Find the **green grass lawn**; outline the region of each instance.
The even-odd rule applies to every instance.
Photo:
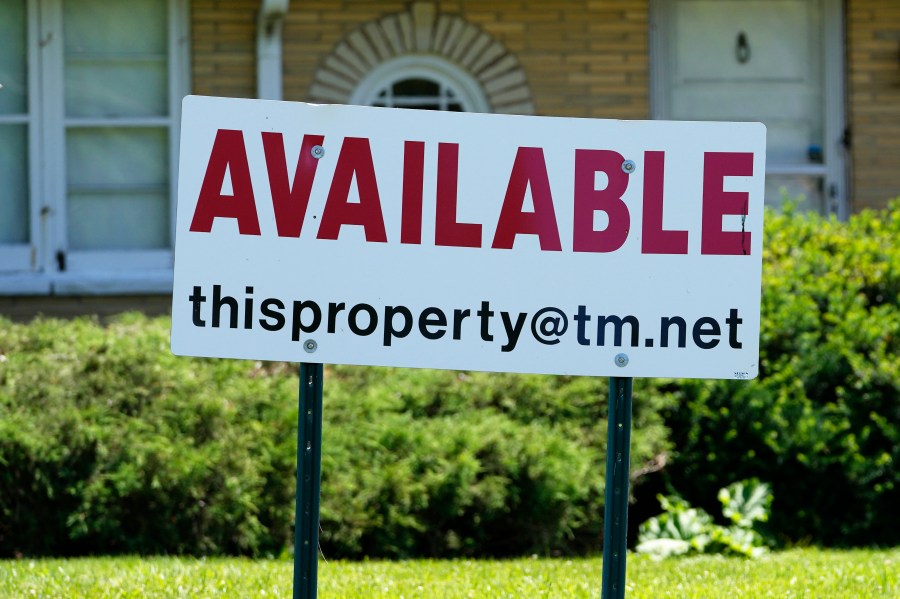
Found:
[[[735,558],[701,557],[655,562],[642,556],[628,556],[628,598],[816,598],[900,598],[900,549],[881,551],[828,551],[804,549],[776,553],[754,561]],[[38,597],[71,599],[203,597],[291,597],[292,565],[289,561],[271,560],[160,558],[162,557],[0,561],[0,598]],[[420,598],[599,598],[601,559],[535,559],[488,561],[319,562],[319,596],[325,599]]]

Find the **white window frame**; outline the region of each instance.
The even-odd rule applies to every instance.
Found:
[[[766,175],[796,175],[817,177],[823,180],[824,210],[844,221],[850,216],[849,200],[850,196],[847,149],[844,145],[846,127],[845,104],[845,66],[844,53],[845,44],[843,0],[810,0],[821,2],[823,23],[822,36],[823,79],[822,90],[824,100],[823,113],[823,154],[826,160],[820,164],[767,164]],[[672,6],[668,0],[651,0],[650,75],[650,97],[651,117],[655,119],[670,119],[671,98],[668,86],[670,35],[669,24],[672,18]]]
[[[379,93],[399,81],[418,78],[432,80],[453,91],[456,97],[455,101],[462,105],[464,111],[484,113],[491,112],[490,104],[477,79],[451,62],[435,55],[413,55],[399,56],[382,63],[370,71],[362,78],[350,97],[349,103],[357,105],[371,105],[377,102]]]
[[[168,116],[112,119],[66,117],[64,109],[64,60],[62,42],[62,0],[27,0],[28,114],[29,171],[30,243],[25,246],[5,246],[0,249],[0,264],[11,265],[15,272],[8,273],[0,268],[0,295],[43,294],[165,293],[171,291],[181,102],[190,89],[189,0],[167,0],[168,54],[167,61],[168,93]],[[68,246],[66,204],[66,133],[71,126],[111,125],[133,127],[164,127],[168,129],[169,182],[168,187],[170,248],[150,250],[104,250],[98,251],[70,250]],[[64,256],[64,270],[57,258],[58,251]]]
[[[28,242],[17,244],[0,244],[0,286],[1,290],[8,286],[32,293],[47,293],[50,284],[35,277],[33,273],[40,257],[40,247],[38,243],[40,236],[40,208],[33,199],[42,196],[42,180],[35,165],[39,164],[38,142],[40,133],[33,106],[40,93],[38,78],[39,72],[37,62],[31,58],[32,48],[37,46],[38,33],[37,22],[37,2],[26,1],[26,75],[28,79],[25,113],[18,115],[0,115],[0,124],[9,125],[24,125],[27,129],[27,155],[29,206]]]

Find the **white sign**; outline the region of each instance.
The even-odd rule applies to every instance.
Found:
[[[180,160],[171,348],[176,355],[557,374],[747,379],[757,376],[765,161],[765,127],[757,123],[627,121],[473,114],[198,97],[184,99]]]

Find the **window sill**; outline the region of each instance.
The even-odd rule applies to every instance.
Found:
[[[51,293],[51,282],[49,278],[43,275],[13,273],[15,274],[4,273],[0,273],[0,296],[39,295],[47,295]]]
[[[120,271],[94,271],[74,273],[34,274],[0,274],[0,296],[39,295],[78,296],[89,295],[106,295],[171,294],[173,286],[173,273],[171,269],[144,270],[137,273],[124,273]]]

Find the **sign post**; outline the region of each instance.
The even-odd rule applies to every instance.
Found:
[[[318,536],[320,497],[322,428],[323,364],[301,363],[298,416],[297,456],[295,505],[294,560],[293,599],[315,599],[317,594]]]
[[[625,598],[627,523],[629,488],[629,468],[632,413],[632,378],[610,377],[609,384],[608,430],[607,445],[604,520],[603,559],[601,584],[602,588],[601,599],[620,599]]]
[[[760,123],[625,121],[440,112],[187,96],[183,101],[172,313],[172,351],[178,355],[301,362],[294,597],[315,597],[320,473],[322,368],[323,363],[612,377],[604,556],[604,597],[619,598],[624,591],[632,377],[752,379],[758,372],[766,131]]]

